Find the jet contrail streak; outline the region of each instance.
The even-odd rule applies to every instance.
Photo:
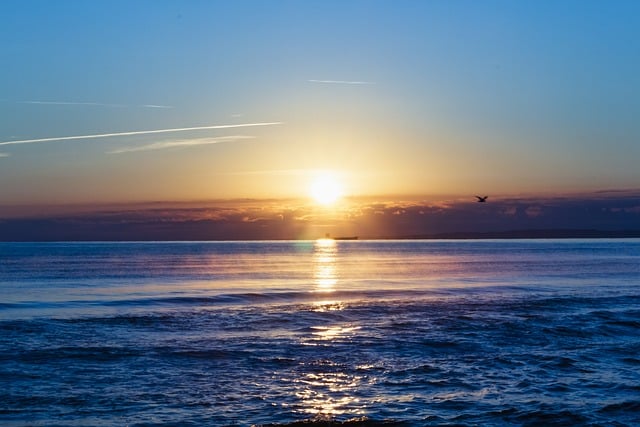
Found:
[[[54,141],[63,141],[72,140],[91,139],[117,137],[124,136],[181,132],[200,130],[222,129],[248,127],[278,125],[283,123],[281,122],[263,122],[261,123],[251,123],[228,125],[218,125],[182,128],[166,129],[139,131],[122,132],[114,133],[98,134],[74,136],[56,137],[33,139],[0,142],[0,145],[8,145],[23,144],[38,143]]]
[[[374,82],[364,81],[355,81],[333,80],[323,80],[311,79],[307,82],[316,83],[338,84],[355,85],[370,85],[375,84]]]

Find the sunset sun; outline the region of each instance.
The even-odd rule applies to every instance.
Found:
[[[312,199],[318,204],[326,206],[331,205],[338,201],[343,196],[343,189],[341,184],[337,178],[333,175],[324,173],[315,177],[311,183],[309,191]]]

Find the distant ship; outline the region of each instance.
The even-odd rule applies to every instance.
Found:
[[[332,238],[329,233],[326,233],[325,235],[325,239],[340,240],[358,240],[358,236],[344,236]]]

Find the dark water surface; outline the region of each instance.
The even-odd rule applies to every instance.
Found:
[[[410,241],[364,241],[167,243],[0,243],[0,426],[217,426],[367,419],[352,425],[461,426],[575,425],[640,426],[640,240]]]

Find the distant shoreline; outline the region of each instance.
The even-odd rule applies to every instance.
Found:
[[[384,240],[482,240],[553,239],[617,239],[640,238],[640,230],[555,230],[517,230],[493,232],[456,232],[429,234],[394,236],[362,236],[357,239],[349,239],[349,241]],[[42,238],[38,239],[28,238],[3,239],[0,235],[0,242],[6,243],[51,242],[214,242],[237,241],[313,241],[318,239],[290,239],[285,238],[271,239],[223,238],[225,239],[207,238],[196,239],[192,238],[164,238],[160,236],[153,238],[137,238],[133,235],[129,238],[106,238],[103,234],[99,237],[94,236],[67,238]],[[339,242],[344,239],[335,239]]]
[[[514,230],[494,232],[453,232],[422,235],[414,235],[397,237],[393,239],[421,240],[446,239],[466,239],[470,240],[491,239],[555,239],[588,238],[640,238],[640,230],[607,230],[585,229],[541,229],[539,230]]]

